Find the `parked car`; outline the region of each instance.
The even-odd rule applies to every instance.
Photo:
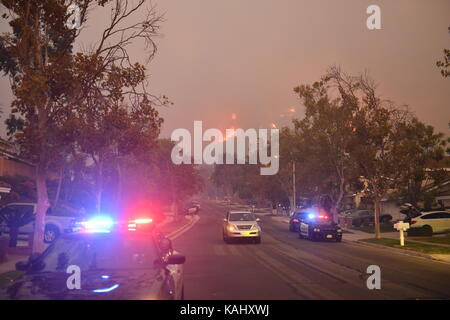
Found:
[[[348,210],[344,210],[340,212],[339,211],[339,215],[343,216],[347,216],[350,215],[355,212],[361,210],[359,209],[346,209]]]
[[[442,211],[435,211],[431,212],[425,213],[417,217],[411,219],[410,225],[410,229],[408,230],[408,234],[411,235],[417,234],[430,235],[434,233],[441,233],[450,232],[450,212]]]
[[[51,208],[48,209],[45,219],[45,225],[44,242],[49,243],[53,242],[56,238],[66,230],[72,227],[76,221],[82,218],[82,216],[74,214],[70,215],[66,214],[64,215]],[[30,222],[19,228],[19,234],[29,234],[34,232],[34,216],[37,212],[37,203],[9,203],[0,209],[0,218],[3,214],[7,214],[8,209],[23,213],[21,215],[30,215]],[[0,224],[0,234],[5,233],[9,233],[9,228],[3,220]]]
[[[374,221],[374,210],[356,210],[358,211],[353,211],[349,214],[352,218],[352,224],[357,227],[367,224]],[[379,219],[380,223],[386,223],[391,221],[393,217],[389,214],[381,213]]]

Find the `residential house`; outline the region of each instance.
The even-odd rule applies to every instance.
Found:
[[[7,176],[14,176],[19,175],[35,179],[35,166],[30,162],[21,158],[14,154],[12,144],[5,140],[0,138],[0,177]]]

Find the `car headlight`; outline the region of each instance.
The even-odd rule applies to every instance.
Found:
[[[320,229],[318,228],[316,228],[312,231],[316,232],[320,232]]]
[[[227,230],[231,232],[236,231],[236,227],[234,225],[230,224],[229,226],[228,224]]]
[[[337,229],[337,232],[340,232],[338,233],[342,232],[342,229]]]

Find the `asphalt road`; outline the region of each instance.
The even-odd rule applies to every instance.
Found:
[[[362,246],[354,243],[314,242],[298,239],[297,234],[289,232],[286,223],[275,221],[270,216],[261,216],[263,235],[261,244],[244,243],[228,244],[223,243],[221,228],[226,208],[210,203],[204,203],[200,215],[200,219],[193,228],[174,240],[174,248],[187,256],[185,268],[185,298],[204,300],[229,299],[245,300],[258,299],[292,300],[297,299],[450,299],[450,264],[394,253],[388,250]],[[367,268],[371,265],[378,265],[381,269],[381,290],[368,290],[366,284]]]

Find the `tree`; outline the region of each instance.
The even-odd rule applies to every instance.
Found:
[[[336,220],[351,174],[355,172],[350,156],[350,150],[354,142],[352,122],[356,107],[351,96],[347,94],[343,88],[346,84],[346,79],[341,78],[339,68],[330,68],[328,74],[319,81],[311,85],[303,85],[294,89],[305,106],[306,110],[305,117],[301,120],[294,120],[295,128],[303,140],[301,156],[304,166],[316,173],[315,186],[323,201],[329,204],[331,213]],[[340,95],[333,99],[330,91],[336,87]]]
[[[445,144],[442,134],[435,133],[433,128],[422,123],[406,108],[396,106],[392,102],[383,100],[378,95],[375,83],[367,74],[355,76],[348,75],[336,67],[332,67],[322,79],[311,86],[303,85],[295,89],[306,108],[305,118],[294,122],[297,137],[295,143],[298,150],[296,159],[304,170],[299,185],[309,185],[310,195],[324,205],[328,202],[332,212],[336,215],[346,191],[361,191],[361,186],[365,196],[373,201],[375,209],[374,221],[376,237],[380,237],[379,221],[381,201],[396,190],[401,190],[412,198],[420,191],[428,162],[433,159],[438,160],[443,156]]]
[[[153,164],[154,168],[151,172],[153,173],[153,179],[156,184],[156,188],[164,192],[166,199],[169,199],[169,202],[174,205],[174,212],[178,212],[181,204],[189,198],[203,190],[204,182],[197,167],[194,165],[190,165],[186,164],[176,165],[172,162],[171,153],[175,145],[173,142],[167,139],[160,139],[157,144],[154,157]],[[164,188],[160,187],[164,184]]]
[[[442,133],[435,133],[434,128],[421,122],[417,119],[413,118],[409,126],[404,128],[405,139],[402,144],[402,152],[410,155],[409,160],[409,165],[405,174],[402,178],[404,180],[399,185],[399,193],[402,197],[404,201],[412,204],[417,207],[419,201],[424,201],[425,193],[426,181],[431,178],[436,184],[443,180],[443,172],[446,177],[445,171],[430,168],[430,161],[438,162],[444,159],[446,142]]]
[[[151,58],[157,49],[152,39],[157,33],[161,19],[152,6],[142,20],[133,20],[137,12],[144,9],[145,0],[134,2],[126,0],[84,0],[64,1],[44,0],[40,1],[14,0],[2,0],[1,4],[8,10],[2,17],[9,22],[12,32],[3,34],[0,39],[0,67],[10,77],[15,98],[12,104],[12,112],[20,115],[24,118],[23,130],[15,134],[15,139],[21,144],[21,151],[36,163],[36,177],[38,210],[36,218],[33,252],[38,252],[43,250],[44,217],[49,205],[46,181],[49,167],[52,161],[67,153],[66,146],[70,145],[80,131],[78,119],[73,115],[86,107],[96,108],[92,103],[99,97],[99,103],[106,104],[103,93],[112,88],[127,89],[110,91],[111,99],[126,104],[121,98],[129,89],[131,99],[127,104],[132,107],[138,104],[147,105],[156,98],[146,92],[140,72],[144,70],[142,66],[133,64],[127,50],[128,45],[134,41],[143,41]],[[82,30],[70,29],[66,23],[69,17],[67,10],[68,4],[76,4],[80,9],[82,26],[87,20],[87,12],[95,6],[104,7],[108,5],[111,10],[111,21],[92,51],[87,53],[72,54],[72,44]],[[108,87],[104,92],[98,84],[106,83],[100,77],[106,75],[120,75],[127,68],[129,74],[118,77],[109,77],[107,81]],[[138,82],[140,92],[133,84]]]
[[[440,68],[440,71],[443,77],[445,78],[450,77],[450,51],[449,49],[445,49],[443,50],[444,54],[444,58],[436,63],[437,67]],[[450,26],[448,29],[449,33],[450,31]]]
[[[450,155],[450,147],[446,149],[447,154]],[[450,144],[450,137],[448,138],[447,139],[447,143]],[[450,127],[450,122],[449,124],[449,129]]]
[[[20,145],[22,153],[36,163],[36,176],[38,211],[35,223],[34,246],[33,251],[43,251],[44,217],[49,205],[46,182],[47,171],[51,155],[57,156],[58,152],[54,147],[60,144],[58,140],[60,136],[57,132],[64,120],[64,114],[60,112],[64,109],[66,97],[65,92],[70,92],[71,83],[68,74],[72,45],[76,31],[67,29],[66,22],[67,17],[65,4],[61,1],[20,1],[2,0],[1,3],[8,11],[1,17],[9,22],[12,32],[5,33],[0,37],[1,59],[0,65],[5,74],[9,74],[11,81],[11,87],[15,98],[12,104],[12,114],[17,113],[24,117],[23,130],[15,136]]]
[[[299,144],[299,137],[297,136],[295,131],[287,127],[283,127],[280,132],[280,141],[279,160],[280,164],[278,173],[275,175],[275,179],[271,179],[271,177],[266,177],[265,181],[271,181],[270,188],[276,189],[281,188],[283,192],[278,191],[277,194],[281,196],[282,192],[289,200],[291,210],[295,210],[296,206],[294,202],[294,183],[297,185],[297,181],[294,182],[293,167],[295,162],[298,160]],[[297,178],[299,175],[299,170],[297,170]]]
[[[365,185],[364,194],[374,202],[374,221],[376,238],[380,238],[380,227],[379,222],[381,202],[390,192],[397,189],[404,180],[410,167],[410,162],[416,150],[410,147],[411,138],[410,134],[417,122],[413,114],[405,108],[399,108],[389,101],[382,100],[377,93],[375,83],[367,74],[353,77],[341,72],[335,75],[345,80],[340,93],[349,97],[350,103],[354,104],[354,114],[352,124],[355,140],[350,151],[351,159],[356,163],[361,174],[361,178]]]

